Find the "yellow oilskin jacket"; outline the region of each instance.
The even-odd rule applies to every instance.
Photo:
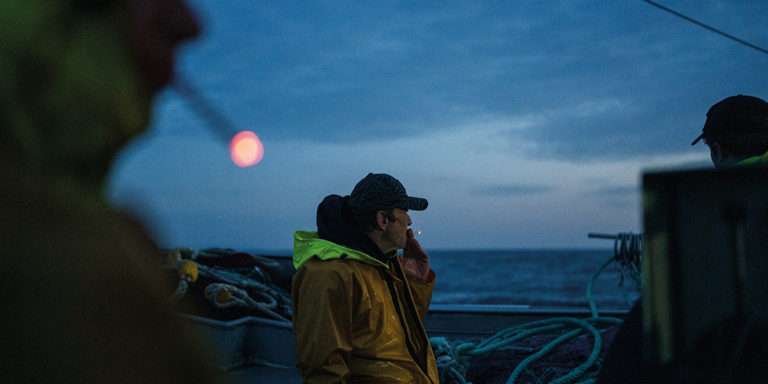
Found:
[[[744,166],[767,165],[768,165],[768,151],[764,153],[764,154],[747,158],[739,162],[738,165]]]
[[[293,263],[297,271],[293,281],[292,293],[295,311],[293,320],[297,343],[297,365],[306,383],[439,383],[436,361],[422,322],[428,308],[434,283],[434,274],[426,283],[407,278],[396,259],[386,263],[364,253],[320,238],[315,232],[298,231],[294,235],[294,254]]]

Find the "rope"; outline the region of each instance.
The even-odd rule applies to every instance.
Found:
[[[592,294],[593,286],[596,280],[603,271],[610,265],[614,263],[615,259],[611,258],[604,263],[597,272],[593,275],[588,284],[586,290],[586,298],[591,312],[592,318],[598,318],[598,312],[595,301]]]
[[[643,238],[642,234],[624,233],[619,233],[614,238],[614,258],[617,262],[619,266],[620,276],[620,286],[622,285],[627,275],[639,286],[640,282],[641,261],[643,248]]]
[[[763,53],[768,54],[768,50],[762,47],[713,27],[663,5],[657,2],[649,0],[642,0],[645,2],[655,7],[671,14],[693,24],[726,38],[750,48]]]
[[[461,358],[451,346],[447,339],[443,337],[435,337],[430,339],[432,345],[436,356],[436,361],[440,377],[440,382],[445,383],[449,382],[449,379],[460,384],[472,384],[465,380],[465,375],[467,367],[460,362]]]
[[[266,314],[270,317],[285,320],[289,319],[292,314],[291,300],[282,293],[271,287],[254,279],[248,278],[236,272],[229,271],[218,267],[209,267],[200,265],[200,274],[229,285],[246,289],[250,292],[254,292],[263,299],[264,302],[269,303],[268,307],[261,305],[252,307]],[[273,311],[278,305],[276,304],[280,302],[279,309],[282,315]],[[243,291],[248,296],[247,292]]]
[[[215,307],[224,309],[237,307],[255,310],[266,317],[287,322],[292,315],[291,300],[285,294],[269,285],[258,280],[268,280],[259,267],[253,267],[246,275],[219,267],[203,265],[187,259],[182,259],[176,251],[170,256],[176,256],[170,261],[174,264],[171,268],[176,269],[179,277],[178,286],[170,298],[171,302],[177,303],[188,293],[190,285],[197,281],[199,277],[203,277],[210,281],[216,282],[207,285],[204,291],[205,298]]]
[[[206,298],[210,302],[216,307],[221,308],[242,307],[257,310],[269,317],[283,321],[288,321],[288,319],[273,311],[277,308],[277,301],[269,295],[259,292],[260,296],[268,301],[263,302],[257,301],[250,297],[246,291],[230,284],[222,283],[214,283],[208,285],[205,289],[204,294]]]
[[[507,384],[513,384],[525,373],[530,372],[529,368],[531,364],[545,356],[560,345],[586,332],[590,334],[594,340],[592,349],[587,359],[568,373],[551,381],[551,383],[560,384],[572,383],[581,378],[579,383],[590,384],[594,382],[594,377],[584,377],[588,371],[598,363],[603,341],[598,325],[613,325],[622,324],[622,319],[610,317],[600,317],[592,292],[593,284],[599,276],[609,265],[626,261],[628,265],[639,265],[642,240],[641,235],[621,234],[616,238],[614,256],[605,262],[593,275],[586,288],[586,297],[592,317],[585,319],[564,317],[541,320],[503,329],[489,338],[477,343],[458,341],[452,345],[445,337],[434,337],[430,339],[436,356],[441,382],[449,382],[449,379],[460,384],[472,384],[464,378],[473,359],[496,351],[522,349],[514,345],[519,341],[536,334],[562,332],[559,336],[552,340],[544,346],[527,357],[517,365],[507,380]]]
[[[189,286],[189,282],[185,279],[180,279],[178,283],[177,287],[173,294],[171,295],[170,299],[172,303],[175,303],[181,300],[186,294],[188,290]]]
[[[565,333],[550,342],[537,352],[531,355],[519,363],[507,381],[509,384],[514,383],[520,374],[533,362],[543,357],[555,348],[566,341],[578,336],[585,330],[592,334],[594,341],[593,347],[589,357],[586,361],[575,368],[569,373],[550,382],[557,384],[568,383],[580,377],[597,362],[602,346],[602,337],[597,329],[589,322],[612,324],[620,324],[621,320],[609,317],[603,318],[599,318],[595,317],[584,320],[565,317],[549,319],[533,323],[540,323],[542,324],[553,323],[558,327],[565,328],[567,324],[577,325],[580,328]]]

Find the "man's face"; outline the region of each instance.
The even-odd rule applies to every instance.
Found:
[[[129,0],[128,5],[131,16],[130,42],[136,55],[139,70],[150,94],[154,94],[172,81],[174,72],[176,48],[183,42],[192,39],[200,33],[201,27],[195,15],[184,0]]]
[[[411,219],[406,210],[395,208],[393,210],[383,234],[382,238],[392,245],[394,248],[401,249],[405,247],[407,239],[407,232],[408,228],[412,223]]]

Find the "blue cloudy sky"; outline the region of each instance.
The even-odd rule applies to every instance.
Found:
[[[169,91],[159,97],[151,130],[123,152],[111,176],[110,193],[112,200],[145,218],[163,246],[221,246],[252,249],[289,249],[295,229],[314,229],[316,204],[328,193],[347,194],[367,172],[388,172],[402,181],[410,194],[429,198],[429,210],[411,215],[425,245],[434,248],[528,248],[599,247],[606,245],[586,238],[587,232],[641,231],[639,175],[648,168],[707,165],[707,148],[688,145],[703,125],[706,109],[720,98],[739,93],[768,97],[768,57],[677,19],[638,0],[615,1],[339,2],[259,2],[251,0],[193,0],[205,24],[205,35],[183,50],[180,68],[238,127],[255,131],[265,144],[265,158],[257,167],[239,169],[230,162],[227,147],[177,94]],[[668,1],[664,4],[760,45],[768,46],[768,1]]]

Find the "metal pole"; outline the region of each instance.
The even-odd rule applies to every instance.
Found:
[[[172,84],[175,91],[187,101],[195,112],[206,122],[209,129],[223,138],[227,144],[238,131],[234,123],[224,114],[216,108],[193,86],[178,74]]]

